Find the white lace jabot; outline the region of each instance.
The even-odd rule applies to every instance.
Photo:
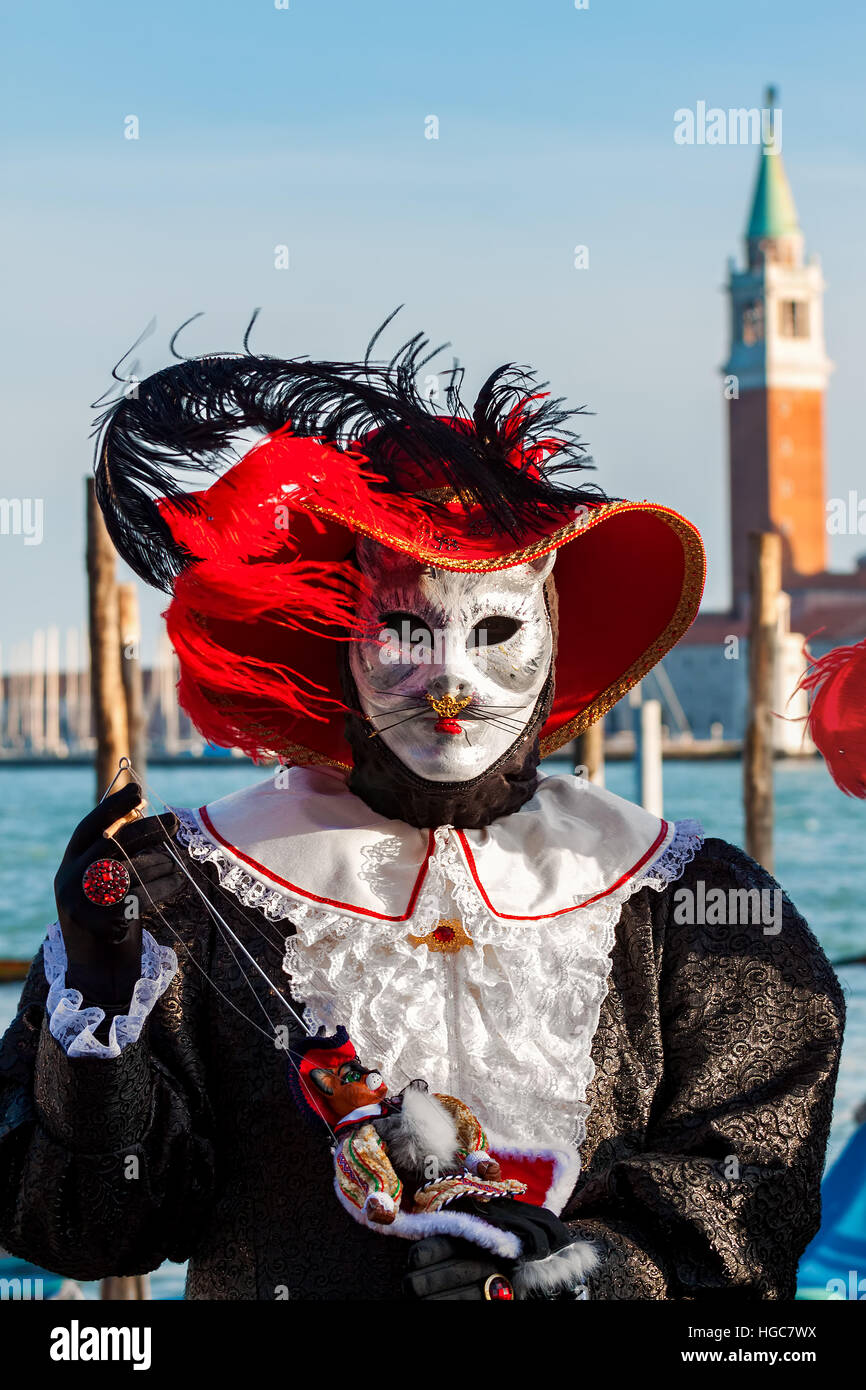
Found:
[[[346,787],[344,773],[328,768],[293,768],[194,812],[179,810],[182,837],[194,859],[215,863],[223,886],[273,920],[290,920],[296,932],[287,938],[284,967],[312,1025],[346,1027],[362,1059],[380,1069],[394,1089],[416,1076],[465,1101],[493,1128],[526,1142],[563,1141],[579,1144],[585,1134],[586,1090],[594,1072],[590,1051],[607,985],[614,932],[624,901],[641,887],[661,889],[678,878],[704,838],[696,821],[667,822],[577,776],[543,777],[535,794],[519,811],[479,830],[422,830],[378,816]]]

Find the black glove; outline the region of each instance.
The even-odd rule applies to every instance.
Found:
[[[438,1235],[424,1238],[414,1243],[408,1257],[408,1271],[404,1279],[405,1296],[428,1300],[475,1300],[495,1299],[503,1283],[510,1288],[510,1262],[493,1256],[468,1241]]]
[[[121,1006],[127,1002],[141,973],[141,915],[154,904],[161,907],[183,883],[183,874],[165,849],[166,838],[175,834],[178,820],[172,814],[135,820],[122,827],[113,839],[106,838],[102,832],[141,803],[141,788],[132,782],[101,801],[78,825],[70,840],[54,882],[56,903],[67,954],[67,985],[80,990],[87,1003]],[[99,859],[114,859],[127,867],[131,880],[127,894],[114,906],[99,906],[88,899],[81,884],[87,867]]]
[[[467,1199],[461,1207],[499,1229],[517,1235],[521,1242],[521,1261],[533,1261],[542,1260],[571,1243],[573,1237],[566,1225],[548,1208],[518,1201],[511,1197],[505,1196],[483,1201],[479,1199]]]
[[[533,1268],[572,1245],[574,1236],[567,1226],[548,1208],[518,1201],[511,1197],[499,1197],[483,1202],[477,1199],[469,1199],[463,1209],[470,1211],[493,1226],[517,1236],[521,1243],[521,1258],[515,1278],[516,1297],[522,1300],[573,1300],[576,1294],[570,1282],[554,1290],[543,1280],[538,1284],[533,1278]]]

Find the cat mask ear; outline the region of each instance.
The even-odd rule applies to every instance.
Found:
[[[556,559],[556,551],[552,550],[546,554],[529,562],[529,567],[534,571],[537,583],[544,584],[552,572]]]

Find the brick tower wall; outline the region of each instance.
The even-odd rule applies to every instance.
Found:
[[[730,399],[728,411],[729,445],[730,534],[731,538],[732,584],[734,604],[738,608],[749,585],[749,566],[748,533],[753,530],[770,530],[766,392],[763,388],[745,391],[737,398]]]
[[[771,517],[785,537],[783,583],[796,575],[809,575],[822,572],[827,564],[823,427],[824,395],[822,391],[772,387],[768,393],[768,431]]]
[[[827,562],[823,444],[823,391],[775,387],[748,390],[729,402],[729,468],[733,594],[736,605],[748,588],[748,532],[755,530],[778,530],[783,536],[783,584],[790,584],[795,576],[823,572]]]

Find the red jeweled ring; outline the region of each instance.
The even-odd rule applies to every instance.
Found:
[[[99,906],[112,906],[118,903],[127,895],[131,882],[129,871],[124,863],[111,859],[100,859],[89,865],[82,878],[82,890],[89,901]]]
[[[493,1274],[488,1277],[483,1287],[483,1298],[488,1301],[514,1301],[514,1288],[508,1279],[500,1274]]]

